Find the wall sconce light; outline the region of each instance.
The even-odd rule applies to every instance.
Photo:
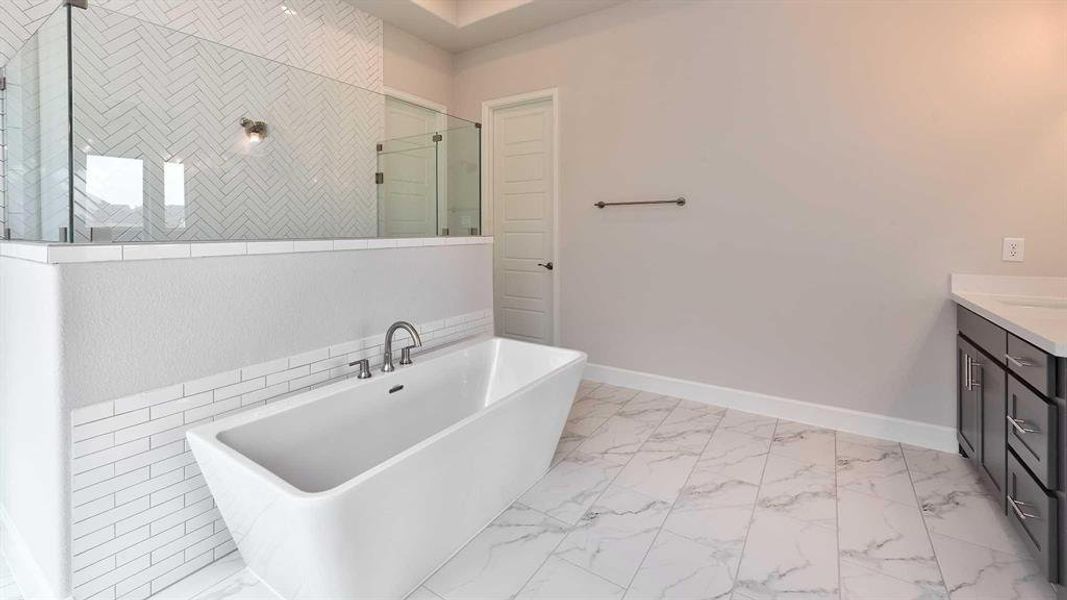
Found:
[[[267,124],[262,121],[254,121],[244,117],[240,122],[251,144],[257,144],[267,137],[268,129]]]

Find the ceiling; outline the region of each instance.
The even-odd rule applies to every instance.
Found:
[[[459,52],[513,37],[620,3],[625,0],[347,0],[353,5],[413,35],[448,51]]]

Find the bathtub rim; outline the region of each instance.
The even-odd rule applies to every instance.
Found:
[[[483,335],[422,354],[422,360],[415,368],[430,364],[452,354],[480,344],[503,342],[537,347],[570,356],[566,362],[538,376],[492,404],[473,413],[351,478],[327,490],[311,492],[300,489],[221,440],[218,436],[225,431],[265,418],[296,409],[345,391],[380,382],[382,378],[396,377],[404,374],[405,370],[376,374],[376,380],[345,379],[316,389],[304,391],[269,405],[233,415],[192,428],[185,434],[192,447],[196,445],[212,446],[224,459],[248,469],[255,476],[278,491],[297,501],[326,501],[341,495],[388,468],[480,418],[512,402],[515,398],[551,377],[577,365],[585,366],[588,354],[577,350],[537,344],[489,335]]]

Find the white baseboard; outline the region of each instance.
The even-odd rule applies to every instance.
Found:
[[[730,388],[597,364],[587,364],[584,378],[596,381],[769,416],[876,438],[880,438],[947,452],[958,452],[958,444],[954,428],[903,419]]]
[[[56,600],[60,597],[52,589],[21,535],[6,510],[5,506],[0,506],[0,525],[3,554],[24,600]]]

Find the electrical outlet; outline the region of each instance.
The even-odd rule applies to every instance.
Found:
[[[1023,262],[1025,251],[1025,238],[1003,238],[1002,260],[1008,262]]]

